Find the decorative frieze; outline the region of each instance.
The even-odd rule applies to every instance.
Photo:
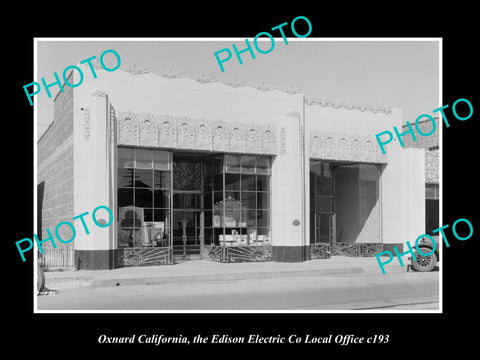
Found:
[[[337,133],[317,131],[310,131],[309,136],[309,142],[310,158],[317,159],[344,161],[369,162],[374,163],[387,163],[388,159],[387,155],[383,155],[372,138],[365,136],[359,136],[342,133]]]
[[[264,125],[235,122],[229,122],[221,120],[200,119],[185,117],[175,117],[167,115],[136,114],[128,111],[119,113],[117,118],[118,124],[117,131],[118,145],[147,146],[177,149],[217,151],[238,153],[277,154],[277,145],[278,141],[276,127],[272,125]]]

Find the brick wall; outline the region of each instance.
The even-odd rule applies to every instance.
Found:
[[[416,131],[415,123],[412,123],[411,126],[415,134],[416,140],[414,143],[411,135],[406,135],[402,137],[402,141],[403,141],[405,145],[404,147],[411,147],[428,149],[434,147],[438,147],[439,143],[439,128],[438,117],[435,117],[436,128],[435,132],[431,135],[427,136],[423,136]],[[418,127],[422,133],[427,133],[431,132],[432,128],[432,122],[428,119],[418,123]],[[403,133],[408,130],[407,126],[403,124],[402,129]]]
[[[416,131],[415,124],[411,124],[417,140],[414,142],[409,134],[401,138],[406,147],[425,148],[425,182],[431,184],[439,184],[439,128],[438,117],[435,118],[436,126],[436,130],[432,135],[426,136],[421,135]],[[432,124],[430,120],[426,120],[418,123],[419,129],[424,133],[429,133],[432,129]],[[408,130],[407,126],[403,125],[402,131]]]
[[[47,237],[46,228],[50,228],[58,248],[67,246],[73,249],[73,241],[67,245],[59,242],[55,237],[55,228],[60,221],[71,221],[73,215],[73,89],[65,85],[64,92],[59,94],[54,101],[54,120],[38,142],[37,162],[38,222],[37,236],[43,239]],[[60,226],[59,231],[59,236],[66,240],[71,239],[72,233],[68,226]],[[43,248],[51,248],[51,243],[43,243]]]

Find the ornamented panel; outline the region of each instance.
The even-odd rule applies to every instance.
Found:
[[[309,135],[310,147],[310,157],[319,159],[352,161],[376,163],[387,163],[388,159],[386,155],[381,154],[375,141],[370,137],[318,131],[311,131]]]
[[[363,151],[363,147],[361,141],[357,138],[356,138],[352,141],[351,148],[352,160],[357,161],[361,161],[363,157],[362,158]]]
[[[177,148],[194,148],[194,128],[192,124],[192,120],[185,117],[183,118],[176,118],[177,130]]]
[[[124,248],[123,259],[123,266],[157,265],[165,265],[171,263],[171,248],[154,248],[146,247],[144,248]]]
[[[138,127],[138,122],[135,114],[128,112],[126,113],[120,113],[118,119],[118,131],[119,143],[126,145],[133,145],[138,146],[138,136],[139,132]]]
[[[375,148],[373,143],[371,140],[367,140],[366,142],[365,140],[364,151],[364,160],[372,162],[376,160]]]
[[[176,126],[175,119],[169,116],[161,116],[159,120],[159,124],[158,126],[159,132],[158,139],[159,137],[159,142],[158,146],[165,147],[175,148],[177,145],[176,141],[177,137],[176,132]]]
[[[222,262],[223,257],[224,258],[223,254],[223,250],[224,248],[219,246],[205,245],[201,250],[201,255],[202,259],[210,261],[218,262]]]
[[[158,146],[158,127],[156,121],[151,117],[149,116],[143,119],[140,119],[139,124],[139,145],[148,146]]]
[[[383,243],[370,243],[356,244],[340,243],[336,243],[333,247],[332,255],[342,256],[361,257],[371,257],[382,251],[383,251]]]
[[[195,148],[201,150],[212,150],[212,135],[211,124],[207,120],[201,119],[197,120],[197,124],[195,127]]]
[[[229,128],[229,151],[234,152],[245,152],[245,131],[243,127],[238,124],[230,124]]]
[[[267,246],[239,246],[225,247],[226,252],[224,262],[263,262],[272,261],[272,246],[265,245]]]
[[[338,157],[339,159],[343,159],[350,158],[351,156],[349,142],[346,137],[347,136],[343,136],[338,140],[337,147],[338,153]]]
[[[271,127],[265,127],[262,133],[261,144],[261,150],[263,154],[267,153],[273,154],[277,153],[277,150],[276,131],[274,127],[270,126]]]
[[[310,157],[317,158],[324,158],[323,149],[323,145],[321,137],[318,135],[313,135],[312,133],[310,140]]]
[[[353,257],[358,256],[357,244],[339,243],[333,244],[333,248],[332,255],[343,256],[351,256]]]
[[[202,258],[206,260],[218,262],[263,262],[272,261],[272,245],[256,246],[238,246],[226,247],[210,245],[208,246],[204,246],[202,250]]]
[[[249,127],[247,131],[246,132],[246,151],[252,153],[261,153],[261,140],[259,132],[259,129],[256,127]]]
[[[330,258],[330,245],[328,244],[312,244],[310,245],[311,259],[325,259]]]
[[[324,142],[324,153],[325,159],[330,159],[334,160],[337,159],[337,153],[336,138],[331,135],[330,135],[328,136],[327,136]]]
[[[197,161],[192,161],[183,160],[179,161],[173,161],[173,189],[181,191],[190,191],[201,190],[201,163]]]
[[[227,128],[226,123],[225,123],[221,121],[217,121],[212,124],[213,140],[213,142],[212,147],[214,151],[228,151],[228,132]]]
[[[358,244],[357,243],[359,256],[366,257],[372,257],[379,253],[383,251],[383,244],[379,243],[366,243],[364,244]]]

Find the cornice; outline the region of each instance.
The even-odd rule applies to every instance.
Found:
[[[369,111],[375,113],[383,113],[387,114],[391,113],[391,108],[385,105],[367,104],[359,102],[344,101],[337,99],[326,98],[310,97],[305,96],[305,104],[310,105],[316,105],[324,107],[332,107],[338,109],[356,110],[365,111]]]
[[[169,79],[175,79],[186,78],[204,84],[213,83],[217,82],[234,88],[248,86],[252,87],[263,92],[277,90],[290,94],[297,94],[303,91],[295,87],[290,84],[282,87],[276,87],[263,81],[259,83],[251,84],[243,81],[239,81],[237,78],[233,77],[229,79],[220,79],[209,76],[202,72],[202,73],[191,76],[184,73],[173,71],[169,68],[162,71],[154,71],[148,68],[138,67],[136,64],[122,65],[118,68],[133,75],[139,75],[151,73]],[[338,109],[369,111],[375,113],[380,113],[391,114],[391,107],[383,105],[370,104],[366,104],[358,102],[345,101],[337,99],[312,97],[304,96],[304,102],[308,105],[315,105],[323,107],[332,107]],[[99,60],[92,62],[93,67],[97,69],[103,69],[100,65]]]

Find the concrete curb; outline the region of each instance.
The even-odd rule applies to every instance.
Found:
[[[139,285],[155,285],[162,284],[195,283],[208,282],[229,281],[253,279],[267,279],[287,277],[310,277],[349,274],[356,274],[365,272],[363,267],[350,267],[346,268],[335,268],[317,269],[301,270],[244,272],[220,274],[205,274],[166,276],[154,276],[147,277],[143,276],[135,277],[96,278],[95,276],[83,276],[59,278],[47,278],[46,285],[49,289],[58,290],[85,287],[107,287]]]

